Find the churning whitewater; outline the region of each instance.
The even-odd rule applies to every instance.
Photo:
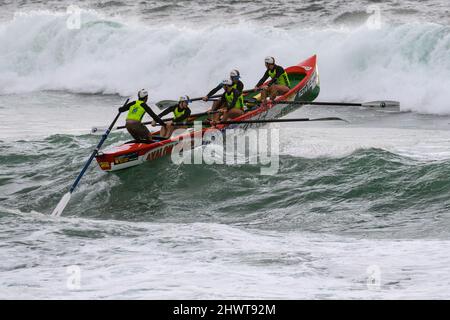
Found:
[[[346,100],[373,99],[394,97],[404,104],[403,110],[411,110],[423,113],[441,114],[450,113],[448,90],[441,90],[450,86],[450,26],[433,23],[408,23],[400,25],[387,25],[379,29],[370,29],[363,25],[352,29],[332,27],[320,30],[303,27],[285,30],[268,25],[263,28],[252,21],[244,21],[234,24],[209,24],[195,27],[176,24],[156,24],[142,25],[104,17],[94,12],[84,11],[80,15],[82,23],[79,29],[67,29],[67,15],[44,12],[38,12],[17,14],[13,20],[5,22],[0,28],[0,71],[0,93],[13,94],[47,90],[53,90],[83,93],[133,95],[138,87],[148,86],[152,91],[152,99],[159,100],[174,94],[188,92],[196,96],[201,94],[224,77],[224,70],[239,68],[247,86],[255,85],[261,75],[261,56],[276,52],[278,60],[287,65],[292,65],[314,53],[318,55],[323,89],[321,99]]]
[[[152,1],[146,4],[84,0],[78,3],[80,28],[71,28],[74,7],[70,1],[1,3],[0,28],[0,298],[173,299],[224,299],[449,298],[450,266],[450,43],[449,5],[447,0],[388,2],[358,1],[350,5],[340,0],[291,2],[264,1],[249,3]],[[91,165],[60,219],[49,216],[72,183],[101,137],[90,134],[90,127],[108,125],[126,99],[145,87],[149,92],[151,105],[162,99],[177,99],[180,95],[203,96],[237,67],[247,88],[253,88],[264,72],[264,56],[273,55],[285,68],[316,54],[321,83],[318,101],[362,102],[376,100],[400,100],[400,111],[331,106],[304,106],[287,117],[341,117],[349,122],[274,124],[266,127],[280,130],[279,172],[273,176],[262,176],[258,165],[247,163],[232,165],[176,165],[166,158],[115,173],[106,173]],[[127,131],[112,131],[103,148],[130,141]],[[204,112],[210,104],[199,102],[192,103],[193,112]],[[374,11],[380,13],[380,24],[367,23]]]

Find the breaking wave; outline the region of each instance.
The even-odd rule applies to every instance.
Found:
[[[404,109],[423,113],[450,114],[449,92],[445,88],[450,88],[450,27],[437,24],[407,24],[383,27],[374,31],[364,26],[351,29],[327,29],[321,30],[300,28],[287,30],[273,27],[263,27],[253,22],[241,22],[237,24],[188,27],[177,24],[156,24],[152,25],[106,19],[93,11],[85,11],[81,16],[81,29],[68,29],[68,15],[45,12],[39,12],[17,15],[13,20],[0,26],[0,94],[31,92],[42,90],[60,90],[73,92],[130,95],[135,94],[137,89],[144,87],[150,89],[153,100],[176,96],[186,93],[200,96],[227,75],[230,69],[239,68],[247,87],[254,86],[264,69],[262,60],[265,55],[274,55],[282,66],[293,65],[313,54],[317,54],[322,84],[321,99],[357,100],[390,99],[400,100]]]

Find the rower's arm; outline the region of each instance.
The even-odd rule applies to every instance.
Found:
[[[259,81],[256,86],[256,87],[260,87],[269,77],[268,70],[266,70],[265,74],[263,76]]]
[[[158,117],[162,118],[163,116],[167,115],[172,112],[173,112],[176,106],[177,105],[172,105],[174,106],[171,106],[167,108],[159,114],[158,113]]]
[[[157,122],[162,126],[165,126],[165,124],[163,120],[157,115],[153,112],[153,111],[146,103],[142,103],[141,105],[150,116]]]
[[[242,94],[244,87],[244,85],[242,81],[239,81],[237,84],[237,88],[236,89],[240,92],[238,93]]]
[[[222,84],[219,84],[218,86],[213,89],[206,95],[208,98],[214,95],[223,87]]]
[[[131,101],[133,102],[130,102],[127,104],[119,108],[119,112],[124,112],[128,111],[131,106],[135,104],[136,101]]]

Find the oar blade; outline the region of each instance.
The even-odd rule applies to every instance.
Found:
[[[168,108],[172,106],[177,104],[178,102],[174,100],[164,100],[160,101],[155,104],[159,109],[163,110]]]
[[[307,121],[343,121],[348,123],[348,121],[344,119],[337,117],[327,117],[323,118],[310,119]]]
[[[396,101],[384,100],[386,101],[375,101],[367,102],[360,104],[364,107],[377,108],[385,109],[383,108],[390,108],[388,109],[396,108],[400,109],[400,102]]]
[[[61,216],[62,213],[70,200],[71,196],[71,193],[69,192],[62,197],[60,201],[56,207],[53,211],[51,215],[55,217],[57,217]]]

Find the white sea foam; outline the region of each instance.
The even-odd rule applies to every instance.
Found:
[[[11,244],[1,249],[4,257],[1,262],[0,297],[30,299],[42,298],[137,299],[141,298],[178,299],[261,299],[297,299],[352,298],[379,299],[448,298],[449,264],[448,250],[449,242],[444,240],[380,240],[358,239],[293,232],[245,230],[230,226],[209,223],[181,224],[154,224],[118,222],[92,222],[87,219],[60,222],[52,221],[52,225],[36,230],[34,224],[26,225],[29,229],[26,235],[9,235]],[[74,291],[67,287],[69,276],[67,269],[70,265],[80,269],[80,288]],[[26,246],[27,242],[35,245]]]
[[[340,157],[347,156],[360,149],[369,149],[374,148],[383,150],[419,161],[437,161],[450,159],[450,132],[443,130],[426,130],[387,128],[315,128],[310,127],[304,128],[286,129],[282,131],[283,144],[282,149],[282,154],[287,154],[292,156],[309,158],[326,157]]]
[[[378,30],[370,30],[365,27],[351,30],[320,30],[304,29],[286,30],[244,22],[232,25],[213,25],[194,28],[177,25],[141,25],[137,22],[126,24],[105,19],[94,12],[84,12],[81,17],[82,27],[78,30],[67,29],[67,15],[41,12],[19,16],[0,27],[0,93],[20,93],[41,90],[61,90],[86,93],[118,93],[122,95],[132,95],[141,87],[149,88],[153,99],[172,97],[183,94],[202,95],[223,78],[227,76],[230,69],[239,68],[246,86],[250,87],[255,84],[264,71],[263,58],[267,55],[275,55],[280,64],[286,66],[295,64],[313,54],[317,53],[322,87],[320,99],[357,100],[393,99],[402,101],[403,109],[435,114],[450,113],[449,92],[445,89],[450,87],[450,27],[436,24],[408,24],[396,26],[386,26]]]

